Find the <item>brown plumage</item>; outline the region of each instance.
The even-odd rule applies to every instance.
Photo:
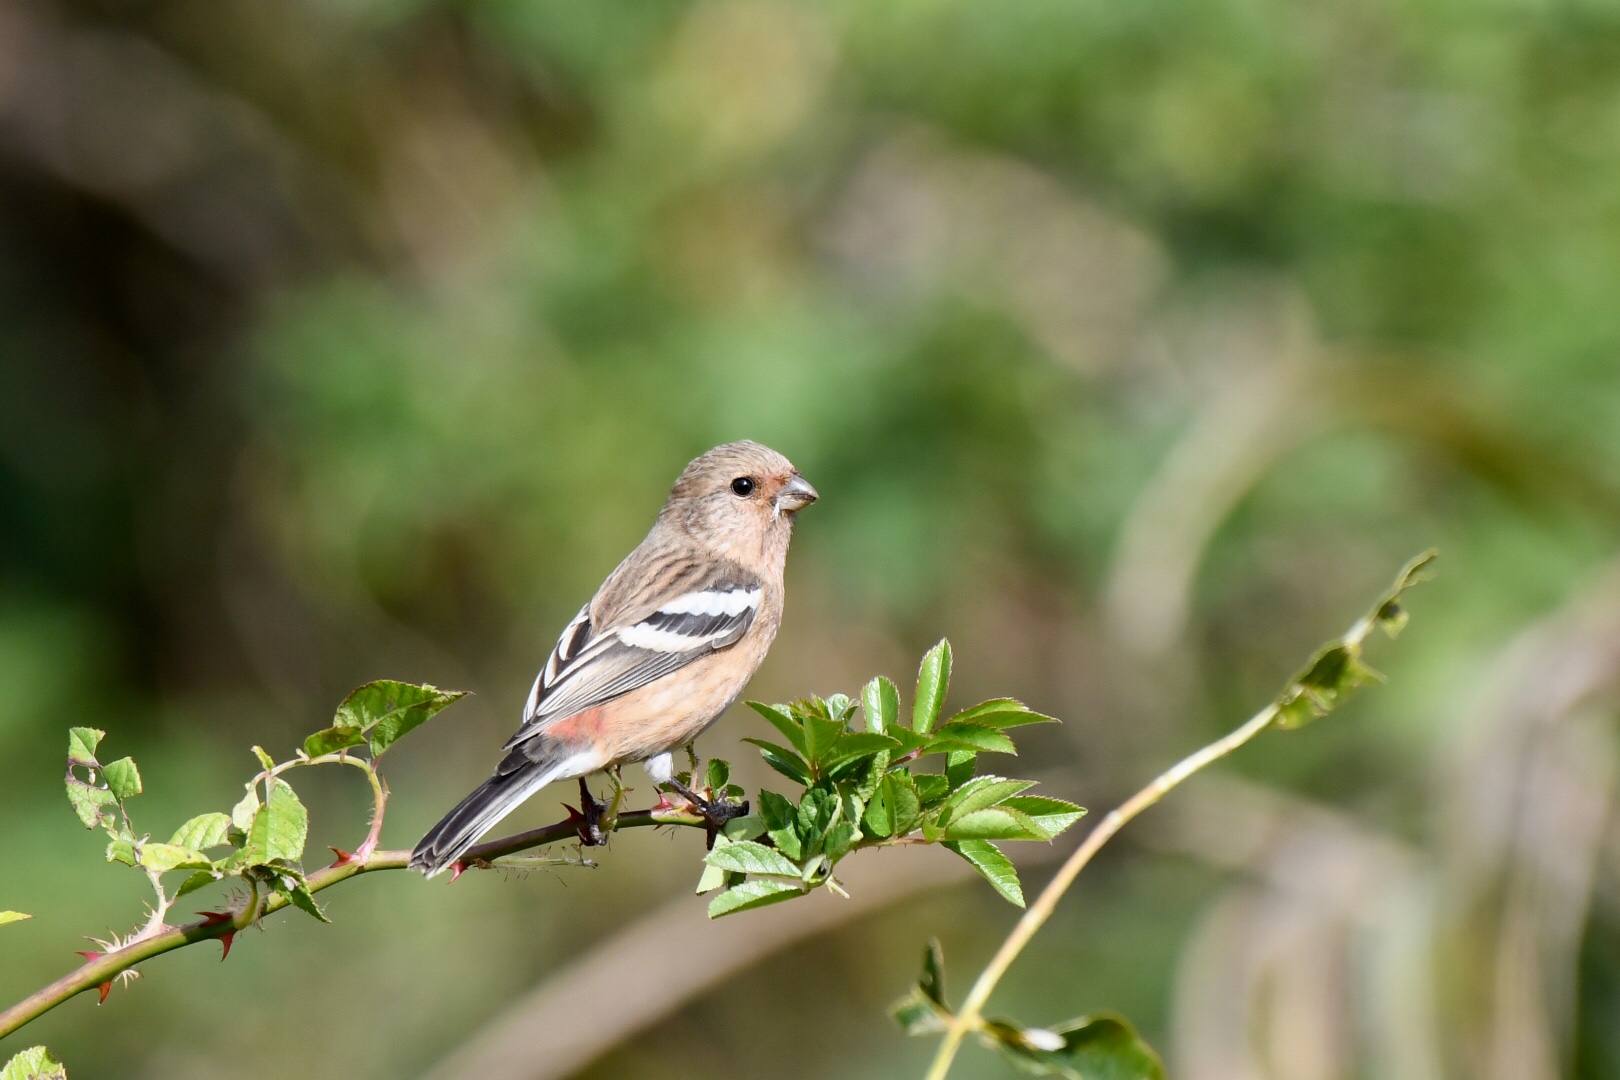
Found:
[[[723,444],[697,458],[683,470],[647,538],[617,567],[563,633],[531,691],[520,726],[493,775],[430,830],[413,852],[411,865],[431,876],[451,865],[491,827],[546,784],[629,762],[644,761],[657,779],[668,779],[670,752],[689,744],[735,700],[763,660],[780,626],[784,600],[783,571],[796,511],[818,497],[785,457],[755,442]]]

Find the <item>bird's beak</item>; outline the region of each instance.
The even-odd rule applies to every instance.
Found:
[[[779,513],[796,511],[817,500],[819,496],[815,489],[799,474],[794,473],[789,480],[779,491],[775,498],[775,510]]]

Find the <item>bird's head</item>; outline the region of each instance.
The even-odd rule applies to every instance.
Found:
[[[796,512],[819,498],[817,492],[782,454],[755,442],[743,441],[717,446],[692,461],[677,479],[664,512],[697,539],[718,551],[740,546],[755,547],[759,542],[788,536]]]

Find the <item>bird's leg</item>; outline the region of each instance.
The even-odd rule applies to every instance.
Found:
[[[613,792],[606,811],[601,820],[602,832],[611,833],[616,826],[617,818],[627,790],[622,781],[620,765],[613,765],[607,772],[613,787]]]
[[[710,800],[699,797],[692,788],[671,777],[663,785],[674,791],[689,803],[704,820],[706,832],[706,846],[712,849],[716,835],[730,820],[749,814],[750,805],[746,800],[735,802],[726,800],[723,796]],[[687,751],[692,770],[690,777],[693,785],[697,785],[696,770],[697,762],[695,752],[689,743]]]
[[[579,820],[578,832],[581,843],[586,846],[598,846],[606,843],[606,835],[602,827],[604,805],[595,799],[589,788],[585,776],[578,777],[580,793],[581,809],[577,813]],[[614,806],[616,809],[618,799],[614,799]]]

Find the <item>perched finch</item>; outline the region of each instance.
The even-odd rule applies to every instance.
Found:
[[[762,662],[780,626],[784,600],[783,570],[796,512],[817,499],[817,493],[785,457],[757,443],[745,441],[718,446],[692,461],[680,475],[649,534],[611,574],[563,632],[528,696],[521,721],[493,775],[449,812],[416,846],[409,865],[432,876],[455,864],[480,837],[546,784],[640,761],[657,784],[671,783],[673,750],[689,745],[736,699]]]

